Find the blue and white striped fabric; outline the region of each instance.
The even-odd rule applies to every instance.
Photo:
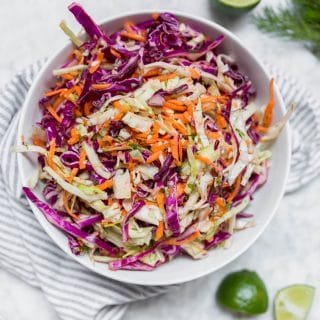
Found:
[[[40,61],[16,76],[7,85],[0,95],[0,243],[0,267],[12,272],[28,283],[41,289],[62,319],[69,320],[113,320],[120,319],[128,306],[128,302],[146,298],[166,292],[172,287],[146,287],[124,284],[95,274],[85,268],[69,257],[56,246],[43,230],[30,210],[26,200],[22,195],[16,161],[16,155],[9,150],[16,141],[16,131],[19,118],[19,111],[22,105],[26,94],[35,76],[44,62]],[[298,109],[291,121],[294,133],[293,161],[287,191],[292,192],[307,183],[320,172],[320,109],[314,100],[306,98],[311,96],[304,92],[296,82],[284,76],[276,70],[271,70],[272,74],[276,76],[277,81],[286,102],[291,103],[293,99],[298,103]]]

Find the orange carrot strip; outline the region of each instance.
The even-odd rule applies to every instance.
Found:
[[[216,114],[216,122],[220,129],[223,129],[227,127],[227,124],[225,119],[222,115],[218,114]]]
[[[170,140],[171,152],[173,157],[178,163],[180,162],[179,158],[178,141],[178,137],[177,135]]]
[[[116,50],[113,48],[111,48],[110,51],[111,54],[117,58],[121,59],[122,57],[120,53]]]
[[[211,139],[215,140],[220,138],[221,134],[218,132],[206,132],[207,136]]]
[[[118,101],[114,101],[113,104],[113,106],[121,112],[127,112],[128,110],[128,108],[124,106]]]
[[[64,97],[59,96],[54,102],[52,106],[55,111],[56,111],[60,104],[64,101]]]
[[[64,207],[66,211],[72,218],[77,219],[78,219],[78,216],[73,213],[70,208],[68,203],[69,201],[69,196],[68,192],[64,190],[63,197],[63,199]]]
[[[155,234],[155,240],[157,241],[161,239],[163,235],[164,231],[164,222],[162,221],[160,221],[158,226],[157,227]]]
[[[122,31],[121,33],[120,31],[120,35],[139,42],[145,42],[146,40],[144,36],[143,38],[143,36],[133,32]]]
[[[159,68],[153,68],[155,69],[151,69],[144,74],[143,76],[146,77],[158,76],[160,72],[161,69]]]
[[[179,241],[179,240],[172,238],[164,241],[163,243],[169,245],[181,245],[186,244],[196,239],[197,238],[201,235],[199,231],[196,231],[184,239]]]
[[[190,116],[193,117],[193,103],[189,102],[187,104],[187,111]]]
[[[176,99],[171,99],[166,101],[169,103],[172,103],[176,105],[180,105],[181,106],[185,104],[181,101]]]
[[[132,26],[133,28],[133,23],[129,21],[128,21],[124,23],[124,29],[128,32],[133,32]]]
[[[201,76],[201,75],[195,68],[191,67],[189,67],[189,71],[192,79],[194,79],[199,80]]]
[[[163,106],[166,108],[167,108],[177,111],[186,111],[187,109],[187,108],[181,105],[178,105],[174,103],[172,103],[168,101],[166,101]]]
[[[46,97],[49,97],[59,94],[63,93],[67,90],[64,88],[60,89],[59,89],[47,92],[45,94]]]
[[[228,202],[231,202],[238,193],[240,188],[241,182],[241,175],[239,175],[236,180],[235,182],[233,191],[230,193],[227,199]]]
[[[99,84],[92,84],[92,86],[90,86],[94,89],[101,90],[107,89],[112,86],[111,84],[107,83],[103,83]]]
[[[79,108],[74,108],[74,115],[78,116],[76,117],[81,117],[82,115],[82,114]]]
[[[215,200],[216,203],[221,207],[225,207],[225,202],[223,198],[219,197],[218,196]]]
[[[158,145],[159,144],[152,144],[151,147],[152,151],[155,152],[163,150],[167,148],[168,148],[169,144],[168,142]]]
[[[157,20],[159,17],[160,16],[159,13],[152,13],[151,15],[154,20]]]
[[[41,147],[45,147],[45,142],[38,138],[34,137],[33,136],[32,141],[33,144]]]
[[[263,126],[258,126],[254,129],[257,129],[255,130],[261,133],[266,133],[268,130],[268,128]]]
[[[102,52],[98,52],[96,58],[91,64],[91,65],[89,69],[89,73],[94,73],[100,66],[102,62],[104,57],[104,53]]]
[[[49,148],[47,159],[48,165],[54,170],[58,169],[57,168],[54,162],[53,161],[53,157],[55,153],[56,148],[56,144],[55,139],[52,139],[50,143]]]
[[[174,120],[172,120],[172,124],[174,128],[178,130],[178,131],[184,135],[187,135],[187,131],[185,127],[183,126],[185,125],[180,124],[180,123]]]
[[[71,145],[75,144],[79,142],[80,138],[81,137],[79,132],[78,131],[75,127],[73,127],[70,132],[71,133],[71,137],[70,137],[67,142],[70,146]]]
[[[85,169],[86,165],[85,162],[86,158],[86,154],[84,149],[82,148],[81,148],[79,156],[79,169]]]
[[[158,205],[161,210],[163,210],[164,209],[165,199],[164,193],[161,191],[159,191],[156,196],[156,200]]]
[[[203,156],[196,154],[195,157],[196,159],[208,165],[211,165],[212,163],[213,162],[209,159]]]
[[[111,206],[113,202],[113,200],[110,196],[110,198],[108,198],[108,206]]]
[[[77,174],[79,170],[78,168],[73,168],[71,171],[70,175],[68,176],[66,180],[68,180],[66,181],[70,183],[72,182],[74,178]]]
[[[202,106],[202,111],[205,112],[212,110],[215,110],[217,107],[218,106],[214,103],[207,103],[207,104]]]
[[[61,117],[59,116],[53,108],[53,107],[49,105],[48,107],[47,105],[47,109],[49,113],[54,117],[57,122],[61,123],[62,121]]]
[[[156,160],[161,156],[162,152],[163,151],[159,151],[157,152],[156,152],[152,154],[148,157],[146,161],[147,163],[151,163]]]
[[[268,128],[271,124],[273,116],[273,111],[275,103],[274,92],[274,79],[271,79],[270,84],[270,93],[269,101],[265,109],[265,111],[263,117],[263,123],[262,121],[263,127]]]
[[[172,72],[172,73],[160,75],[155,77],[152,77],[152,79],[156,80],[163,81],[175,78],[176,76],[177,78],[177,74],[174,72]]]
[[[104,190],[111,187],[113,185],[113,181],[114,180],[111,179],[107,180],[101,184],[97,185],[96,187],[100,189],[100,190]]]
[[[88,101],[88,102],[85,103],[83,109],[85,116],[89,116],[91,113],[92,103]]]

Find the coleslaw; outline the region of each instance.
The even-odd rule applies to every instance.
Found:
[[[182,253],[197,259],[205,257],[209,249],[222,245],[229,246],[234,232],[254,226],[253,214],[244,212],[256,190],[267,181],[268,159],[272,156],[267,143],[278,136],[293,109],[277,124],[271,125],[275,101],[273,79],[270,83],[270,98],[265,106],[256,106],[253,85],[249,78],[240,72],[234,60],[218,48],[225,38],[222,34],[212,40],[167,12],[153,14],[148,20],[136,23],[128,21],[119,31],[109,35],[97,25],[79,4],[73,3],[68,8],[87,33],[87,39],[76,36],[63,21],[60,26],[73,43],[73,48],[64,65],[53,71],[54,83],[44,94],[39,103],[43,109],[42,121],[34,125],[30,143],[24,141],[16,148],[18,152],[36,152],[39,162],[39,175],[34,185],[23,188],[25,194],[43,213],[48,220],[67,234],[71,251],[76,255],[88,254],[93,261],[107,263],[111,270],[125,269],[151,271]],[[31,189],[40,183],[45,201],[41,201]]]

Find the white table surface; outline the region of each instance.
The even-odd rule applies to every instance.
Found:
[[[257,270],[267,285],[271,303],[277,290],[287,285],[295,283],[308,283],[320,288],[320,209],[320,179],[316,179],[304,189],[284,198],[274,219],[261,237],[246,253],[222,270],[201,279],[181,286],[178,291],[163,296],[132,304],[124,318],[128,320],[187,319],[235,319],[215,305],[214,296],[217,285],[224,275],[231,271],[246,268]],[[98,21],[109,15],[115,15],[123,12],[144,9],[167,9],[183,11],[218,21],[239,36],[247,47],[259,58],[272,62],[295,77],[299,77],[315,96],[320,98],[319,88],[320,78],[320,61],[297,44],[291,43],[260,33],[250,21],[250,14],[239,19],[232,18],[224,19],[217,17],[208,0],[86,0],[80,1]],[[78,27],[65,7],[72,1],[58,0],[53,1],[39,0],[0,0],[0,29],[2,35],[0,49],[0,86],[7,82],[16,72],[32,63],[35,59],[48,56],[66,41],[58,26],[61,19],[65,19],[71,27]],[[58,319],[56,313],[40,291],[27,285],[6,271],[0,269],[0,320],[49,320]],[[320,295],[318,291],[309,319],[314,320],[319,319]],[[263,0],[257,11],[265,4],[285,3],[285,0]],[[272,319],[272,307],[268,313],[256,318],[263,320]]]

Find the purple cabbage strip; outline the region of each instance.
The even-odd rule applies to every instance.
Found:
[[[64,152],[60,155],[60,159],[62,163],[62,164],[70,168],[78,168],[79,164],[79,159],[80,157],[78,152],[69,150]]]
[[[130,256],[119,260],[113,261],[109,263],[109,269],[112,270],[117,270],[121,269],[125,266],[135,262],[144,257],[150,254],[156,250],[159,245],[159,243],[157,243],[157,244],[150,248],[133,256]]]
[[[127,242],[129,237],[129,219],[135,215],[144,205],[144,201],[139,201],[135,203],[134,202],[132,209],[127,214],[124,218],[122,224],[122,240],[123,242]]]
[[[152,271],[156,268],[152,266],[150,266],[144,263],[139,261],[136,261],[129,264],[123,266],[119,269],[127,270],[144,271]]]
[[[205,250],[207,250],[217,245],[231,237],[230,233],[223,231],[218,231],[214,236],[213,240],[211,241],[205,241]]]
[[[180,226],[178,217],[177,198],[177,176],[174,176],[173,178],[168,181],[167,191],[168,193],[166,196],[165,204],[166,210],[166,218],[169,229],[172,231],[174,237],[180,234]]]
[[[104,36],[103,32],[102,31],[82,7],[82,6],[74,2],[68,6],[69,11],[73,14],[76,19],[83,27],[86,31],[90,37],[94,38],[95,37],[99,39],[100,38]]]
[[[23,190],[28,199],[35,204],[40,211],[44,214],[48,221],[57,227],[64,231],[73,236],[89,242],[106,251],[112,256],[116,255],[119,251],[119,249],[106,242],[83,231],[79,229],[71,223],[64,220],[59,216],[57,212],[39,199],[35,195],[31,190],[31,189],[27,187],[23,187]]]
[[[100,222],[103,218],[104,217],[100,214],[93,214],[95,215],[91,215],[84,218],[82,218],[76,221],[76,224],[82,229],[86,227],[90,226],[95,223]]]
[[[68,234],[67,233],[68,243],[69,247],[71,251],[74,255],[79,255],[81,253],[80,246],[79,242],[72,236]]]
[[[245,219],[254,217],[254,215],[249,213],[248,213],[243,212],[241,213],[236,214],[236,218],[239,219]]]

